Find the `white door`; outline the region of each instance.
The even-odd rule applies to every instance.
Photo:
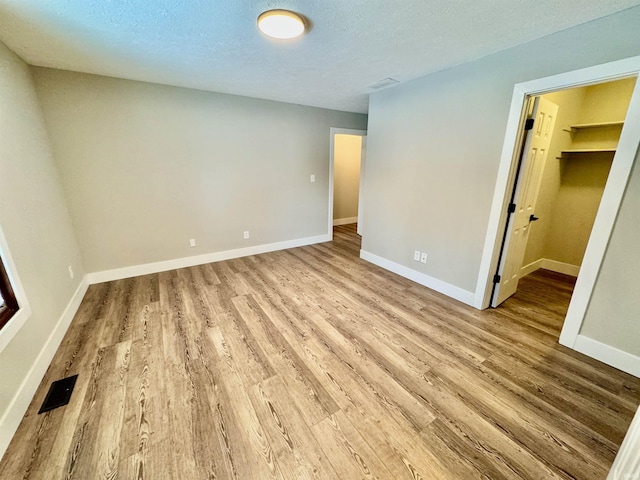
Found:
[[[518,182],[516,186],[515,205],[515,212],[509,217],[509,232],[507,236],[499,271],[500,280],[497,284],[492,306],[497,306],[516,292],[520,273],[532,222],[536,220],[535,213],[535,206],[541,182],[559,106],[539,96],[536,100],[533,111],[534,126],[532,130],[527,137]]]

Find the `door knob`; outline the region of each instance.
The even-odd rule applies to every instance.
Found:
[[[540,219],[533,214],[531,214],[529,220],[531,222],[539,220]]]

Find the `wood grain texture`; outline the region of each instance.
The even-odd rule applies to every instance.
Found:
[[[541,270],[521,280],[518,293],[499,308],[480,312],[358,259],[359,239],[351,225],[336,227],[332,242],[106,283],[91,286],[0,466],[1,479],[237,479],[241,480],[356,479],[604,479],[640,401],[640,380],[558,345],[557,340],[573,287],[572,278]],[[77,373],[79,377],[70,404],[42,415],[36,414],[51,381]]]

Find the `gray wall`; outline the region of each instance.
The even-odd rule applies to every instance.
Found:
[[[583,325],[581,334],[640,357],[640,292],[640,249],[637,244],[640,234],[640,169],[637,155],[609,245]],[[594,112],[601,108],[612,110],[611,118],[619,118],[625,106],[613,102],[605,86],[601,86],[602,94],[594,97],[600,99],[604,106],[596,104],[586,112]],[[586,121],[594,120],[585,113]]]
[[[621,13],[567,30],[469,63],[373,94],[370,101],[366,188],[364,194],[363,249],[471,292],[475,289],[514,84],[640,54],[640,8],[634,8]],[[631,328],[637,328],[637,315],[633,316],[619,304],[615,309],[627,312],[609,326],[607,341],[614,346],[626,345],[625,334]],[[616,227],[610,249],[622,255],[637,242],[637,223],[623,227]],[[602,302],[605,309],[612,306],[613,298],[630,306],[634,300],[611,292],[616,287],[599,279],[593,304]],[[411,260],[413,250],[419,247],[429,254],[429,262],[423,266]],[[633,182],[626,194],[626,202],[631,204],[640,194]],[[624,270],[637,272],[640,264],[630,255]],[[628,274],[630,288],[640,289],[640,276]],[[604,271],[614,255],[610,252],[605,262]],[[589,317],[597,314],[590,310]]]
[[[28,68],[13,54],[0,45],[0,119],[0,220],[34,313],[0,357],[0,416],[5,412],[83,276],[79,252],[58,178],[60,174],[88,271],[96,271],[226,249],[322,234],[327,224],[329,126],[366,129],[366,116],[36,68],[35,77],[59,171],[55,167]],[[475,286],[513,84],[546,75],[640,54],[640,8],[636,8],[373,95],[370,110],[364,249],[472,292]],[[640,171],[635,167],[582,331],[584,335],[638,354],[637,292],[640,287],[637,213],[640,208]],[[429,253],[429,261],[424,267],[411,262],[412,251],[417,247]],[[189,250],[187,238],[197,238],[199,247]],[[241,231],[252,230],[250,242],[242,241]],[[76,280],[69,279],[67,265],[76,269]],[[315,172],[318,182],[309,184],[308,174]]]
[[[640,250],[638,246],[640,235],[640,177],[639,156],[636,157],[632,173],[611,238],[585,318],[580,334],[634,355],[640,356],[640,261]]]
[[[366,116],[254,99],[48,69],[35,69],[33,73],[87,272],[93,272],[320,235],[327,233],[330,127],[366,128]],[[196,238],[197,248],[189,248],[189,238]],[[243,241],[244,230],[250,230],[251,239]],[[310,183],[309,175],[316,174],[316,183]]]
[[[11,402],[48,339],[84,275],[78,249],[51,153],[44,125],[28,66],[0,43],[0,217],[1,225],[32,311],[31,316],[9,344],[0,354],[0,419],[6,413]],[[67,268],[70,264],[76,272],[75,280],[70,279]],[[9,433],[3,430],[0,434],[1,441],[6,440]]]

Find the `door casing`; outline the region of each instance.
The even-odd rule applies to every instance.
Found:
[[[498,260],[502,233],[507,217],[510,188],[513,184],[517,168],[516,154],[522,119],[523,106],[528,96],[542,95],[550,92],[637,76],[640,72],[640,56],[517,84],[514,88],[511,105],[485,241],[473,306],[483,309],[488,307],[493,286],[493,276]],[[576,343],[608,244],[640,142],[640,82],[638,80],[632,96],[619,142],[585,254],[584,258],[560,337],[560,343],[576,350]]]
[[[364,191],[365,181],[366,163],[367,141],[367,135],[363,135],[362,138],[361,159],[360,170],[359,189],[358,212],[357,234],[362,236],[363,226],[362,228],[363,223],[364,201]]]
[[[367,134],[366,130],[351,129],[331,127],[330,130],[330,154],[329,177],[328,212],[328,230],[327,232],[330,242],[333,238],[333,211],[334,203],[333,199],[334,191],[334,161],[335,139],[335,135],[342,134],[360,136],[364,138]],[[364,165],[361,164],[360,178],[362,179],[364,174]],[[358,213],[360,215],[360,208]]]

